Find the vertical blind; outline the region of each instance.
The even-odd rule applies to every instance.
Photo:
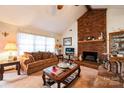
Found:
[[[35,35],[24,33],[18,33],[18,37],[17,35],[18,39],[17,38],[18,41],[19,55],[21,55],[25,52],[30,52],[41,51],[45,51],[54,52],[55,50],[55,38],[47,37],[43,36]]]

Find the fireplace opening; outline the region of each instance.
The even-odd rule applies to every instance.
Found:
[[[98,54],[97,52],[90,52],[84,51],[83,54],[82,59],[88,61],[90,61],[97,62],[97,58]]]

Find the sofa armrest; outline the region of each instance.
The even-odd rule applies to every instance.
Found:
[[[22,71],[27,72],[27,64],[29,63],[28,60],[29,59],[20,58],[20,62],[21,68]]]

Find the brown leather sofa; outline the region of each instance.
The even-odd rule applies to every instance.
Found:
[[[25,52],[24,57],[26,58],[22,60],[21,59],[20,65],[21,63],[21,70],[25,73],[29,75],[30,74],[34,72],[40,71],[41,70],[52,65],[54,65],[58,63],[59,62],[57,57],[53,54],[49,52]]]

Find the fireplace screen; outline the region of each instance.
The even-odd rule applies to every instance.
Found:
[[[97,62],[97,58],[98,54],[97,52],[83,52],[83,57],[82,55],[83,60],[92,61],[93,61]]]

